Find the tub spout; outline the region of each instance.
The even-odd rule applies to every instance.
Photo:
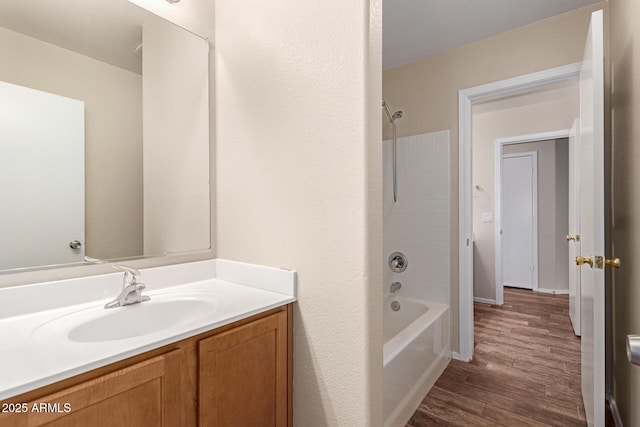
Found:
[[[393,282],[390,287],[390,292],[393,294],[399,291],[402,286],[403,285],[399,282]]]

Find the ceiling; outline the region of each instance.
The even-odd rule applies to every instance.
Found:
[[[383,0],[383,70],[404,64],[561,13],[597,2],[597,0]],[[131,53],[141,40],[141,24],[149,17],[149,13],[125,0],[21,0],[17,1],[0,1],[0,26],[40,39],[114,65],[136,72],[141,71],[141,61]]]
[[[383,69],[386,70],[494,35],[581,7],[598,2],[598,0],[383,0]]]

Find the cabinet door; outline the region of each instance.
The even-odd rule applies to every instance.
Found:
[[[25,403],[26,412],[22,413],[0,414],[0,425],[10,427],[34,426],[61,427],[117,427],[121,426],[152,427],[166,426],[171,427],[180,425],[179,410],[180,359],[178,351],[174,351],[116,371]]]
[[[287,312],[281,312],[200,341],[199,346],[199,426],[262,426],[287,426]]]

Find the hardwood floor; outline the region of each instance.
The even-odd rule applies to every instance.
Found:
[[[505,288],[503,307],[474,302],[475,320],[475,341],[474,360],[469,363],[453,360],[428,394],[410,420],[406,427],[441,426],[481,427],[486,426],[586,426],[580,388],[580,339],[573,334],[568,313],[568,296],[546,294],[517,289]]]

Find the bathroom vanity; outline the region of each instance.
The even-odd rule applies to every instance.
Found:
[[[99,276],[38,285],[0,289],[0,314],[3,309],[10,315],[0,318],[0,339],[5,345],[0,350],[0,425],[5,426],[218,426],[239,425],[292,426],[292,303],[295,299],[295,272],[220,260],[211,260],[142,270],[151,301],[113,309],[104,309],[105,293],[113,297],[122,274]],[[74,298],[90,300],[68,305],[49,297],[46,309],[29,312],[29,292],[47,292],[57,285],[59,290],[75,286]],[[24,308],[16,308],[16,298],[22,298]],[[97,300],[91,297],[97,293],[104,297]]]

